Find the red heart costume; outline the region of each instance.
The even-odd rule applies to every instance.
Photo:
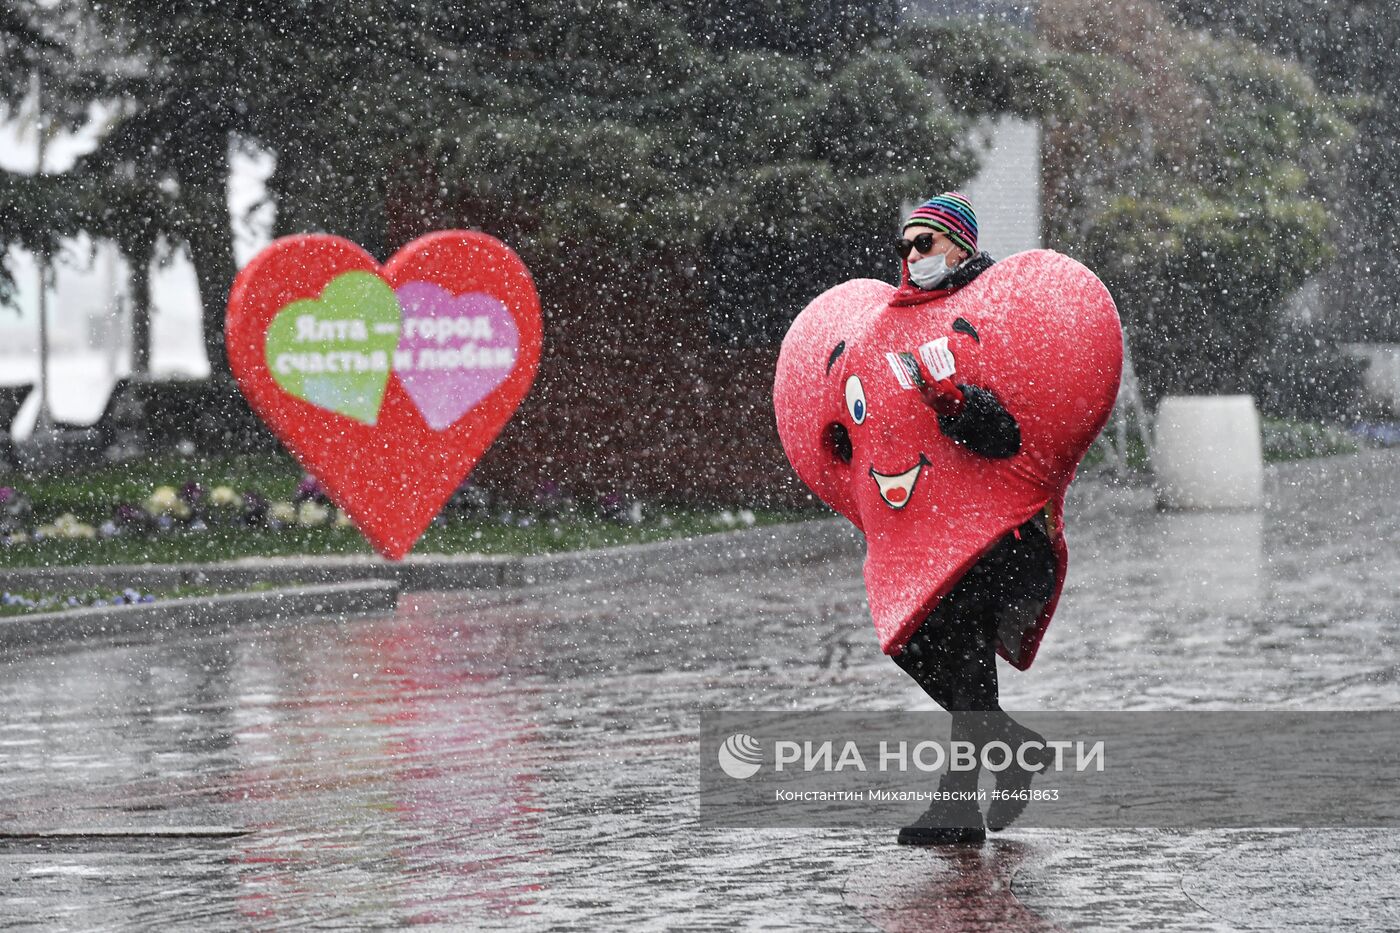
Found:
[[[1056,607],[1067,563],[1062,514],[1064,494],[1082,457],[1107,420],[1117,395],[1122,363],[1122,336],[1116,308],[1104,284],[1085,266],[1054,251],[1034,250],[997,262],[958,291],[920,296],[915,289],[866,279],[848,281],[820,295],[796,318],[782,345],[773,389],[778,430],[786,454],[801,479],[825,502],[862,530],[867,540],[865,579],[873,620],[884,652],[897,654],[945,594],[1003,536],[1045,510],[1056,567],[1055,591],[1036,619],[999,630],[998,652],[1018,669],[1029,668]],[[1000,460],[977,455],[942,434],[935,414],[891,357],[945,337],[956,361],[955,382],[988,389],[1020,425],[1021,444],[1016,454]],[[848,432],[849,449],[841,448],[835,424]]]

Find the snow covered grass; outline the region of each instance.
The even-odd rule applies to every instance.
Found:
[[[67,511],[96,524],[109,517],[113,507],[122,502],[141,503],[159,487],[193,480],[202,482],[206,488],[227,485],[239,490],[251,488],[274,500],[293,498],[302,474],[299,466],[287,455],[278,454],[265,456],[242,456],[206,459],[171,456],[134,460],[93,470],[55,473],[27,479],[12,476],[0,480],[0,485],[12,486],[24,492],[37,515],[47,516],[51,520]]]
[[[278,530],[241,528],[169,533],[137,538],[50,539],[0,546],[0,567],[102,564],[211,562],[258,556],[369,554],[372,550],[355,529],[328,527],[307,528],[290,527]],[[623,525],[599,518],[579,515],[537,520],[526,514],[513,515],[509,525],[496,520],[453,520],[429,528],[414,549],[414,553],[530,554],[584,549],[692,536],[743,527],[744,523],[727,524],[711,513],[667,509],[654,519]],[[753,524],[769,524],[827,513],[753,512]]]
[[[1273,463],[1357,452],[1361,447],[1356,438],[1341,428],[1318,422],[1296,421],[1265,417],[1260,420],[1264,462]],[[1130,470],[1139,473],[1150,472],[1150,461],[1146,450],[1135,431],[1129,434],[1127,458]],[[1083,462],[1081,472],[1088,475],[1105,463],[1106,449],[1101,440],[1090,449]]]
[[[1264,418],[1262,422],[1263,455],[1266,462],[1279,462],[1355,452],[1360,448],[1357,442],[1341,429],[1320,423]]]
[[[194,460],[175,458],[129,463],[88,472],[21,479],[0,479],[24,498],[26,510],[20,534],[0,535],[0,568],[49,565],[210,562],[257,556],[368,554],[372,550],[359,533],[342,521],[291,459],[278,456]],[[613,495],[594,502],[575,502],[549,489],[527,504],[496,502],[482,490],[470,489],[454,499],[419,541],[414,553],[530,554],[583,549],[691,536],[827,514],[823,511],[685,508],[657,505]],[[253,521],[240,504],[250,489],[263,504],[262,513]]]

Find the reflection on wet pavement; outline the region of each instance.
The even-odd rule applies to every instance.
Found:
[[[853,833],[695,830],[699,709],[927,709],[928,699],[878,651],[864,603],[856,556],[780,568],[697,574],[675,564],[622,587],[588,582],[496,593],[409,594],[393,617],[299,622],[8,659],[1,667],[0,829],[235,825],[252,831],[246,837],[41,845],[0,841],[0,914],[9,924],[74,929],[439,925],[449,928],[788,927],[913,929],[1331,929],[1330,916],[1357,930],[1395,928],[1394,899],[1379,877],[1394,877],[1397,847],[1385,834],[1008,831],[979,849],[927,853],[893,846],[894,826]],[[1004,704],[1011,709],[1394,708],[1399,700],[1400,456],[1371,454],[1271,470],[1266,513],[1159,514],[1146,491],[1077,486],[1070,504],[1071,572],[1061,611],[1031,672],[1003,671]],[[1324,883],[1347,897],[1347,910],[1328,912]]]
[[[946,850],[891,850],[876,848],[864,870],[848,879],[845,902],[881,930],[935,933],[976,933],[1008,930],[1023,931],[1049,931],[1061,929],[1033,912],[1012,895],[1012,877],[1035,857],[1035,848],[1011,839],[994,838],[986,845],[978,847],[956,847]]]
[[[1227,512],[1177,512],[1161,515],[1155,534],[1142,544],[1148,547],[1158,545],[1155,556],[1166,577],[1175,588],[1177,605],[1215,614],[1250,611],[1270,589],[1263,557],[1263,513],[1256,511]]]

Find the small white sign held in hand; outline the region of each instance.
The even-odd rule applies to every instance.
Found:
[[[956,371],[955,361],[949,346],[949,337],[942,337],[919,346],[919,354],[922,361],[935,381],[939,381],[951,377]]]

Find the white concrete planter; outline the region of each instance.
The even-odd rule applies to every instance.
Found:
[[[1260,421],[1251,395],[1229,396],[1173,396],[1162,399],[1158,407],[1152,459],[1159,504],[1167,508],[1190,509],[1257,509],[1262,503],[1263,460]]]

